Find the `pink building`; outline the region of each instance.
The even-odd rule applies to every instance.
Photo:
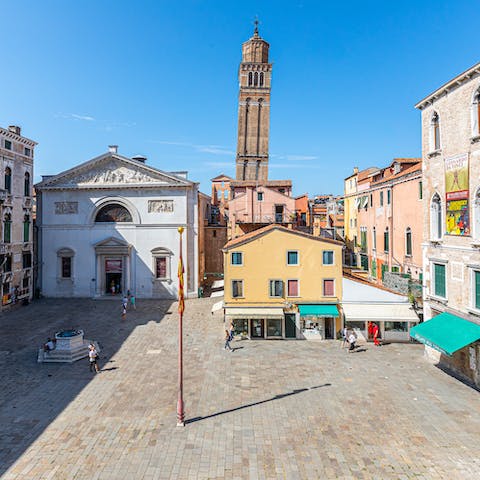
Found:
[[[412,279],[422,280],[422,260],[421,249],[423,225],[422,194],[422,161],[418,158],[396,158],[388,167],[370,172],[366,178],[358,182],[358,194],[354,202],[357,208],[358,242],[356,249],[359,266],[368,271],[371,279],[376,282],[383,282],[385,272],[396,272],[409,274]]]

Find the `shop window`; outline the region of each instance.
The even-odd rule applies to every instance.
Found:
[[[232,252],[231,255],[231,265],[235,265],[242,266],[243,264],[243,253],[241,252]]]
[[[299,281],[296,279],[291,279],[287,280],[287,285],[288,297],[298,297],[299,295]]]
[[[30,173],[28,172],[26,172],[24,178],[24,196],[30,196]]]
[[[23,269],[31,268],[32,264],[32,255],[29,251],[28,253],[23,253],[22,258],[22,265]]]
[[[104,206],[99,210],[94,221],[98,223],[107,222],[113,222],[117,223],[132,222],[132,217],[130,213],[123,205],[113,203]]]
[[[323,296],[335,296],[334,280],[332,279],[324,279],[323,282]]]
[[[287,254],[287,265],[294,266],[299,265],[299,255],[298,251],[288,251]]]
[[[405,237],[405,243],[406,255],[408,256],[412,256],[412,234],[411,229],[409,226],[406,230]]]
[[[4,243],[10,243],[11,241],[11,214],[5,214],[4,219],[4,224],[3,239]]]
[[[433,266],[433,294],[437,297],[446,298],[446,265],[442,264],[434,263]]]
[[[432,240],[440,240],[442,237],[442,209],[441,200],[439,194],[435,193],[432,199],[430,207],[430,222],[431,236]]]
[[[269,293],[270,297],[283,297],[283,281],[281,280],[270,280],[269,283]]]
[[[25,215],[24,217],[23,228],[23,240],[25,243],[30,241],[30,217],[29,215]]]
[[[282,337],[282,320],[280,319],[267,319],[267,337]]]
[[[384,331],[401,332],[407,332],[408,330],[408,322],[395,322],[388,321],[384,322]]]
[[[473,270],[472,273],[473,298],[472,307],[476,309],[476,310],[480,310],[480,270]]]
[[[4,180],[4,186],[6,191],[10,194],[11,194],[11,189],[12,173],[10,167],[6,167],[5,169]]]
[[[322,252],[323,265],[333,265],[334,263],[334,252],[330,250],[326,250]]]
[[[245,336],[248,332],[248,320],[246,319],[234,319],[233,321],[234,329],[234,333],[235,335],[239,335],[244,334]]]
[[[232,297],[235,298],[239,298],[243,297],[243,280],[232,280]]]

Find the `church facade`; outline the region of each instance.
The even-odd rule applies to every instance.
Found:
[[[146,165],[144,156],[130,158],[117,154],[117,146],[111,146],[108,152],[60,174],[46,177],[37,186],[38,262],[39,266],[38,283],[42,295],[49,297],[99,297],[108,295],[132,293],[138,298],[178,298],[179,227],[184,227],[182,253],[185,272],[186,296],[196,296],[198,289],[198,183],[188,180],[185,172],[168,173]]]

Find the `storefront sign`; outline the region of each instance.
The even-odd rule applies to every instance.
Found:
[[[105,272],[108,273],[122,273],[122,260],[114,260],[108,259],[106,260],[105,261]]]
[[[461,154],[445,159],[445,179],[446,201],[446,233],[450,235],[470,235],[469,202],[469,179],[468,154]]]

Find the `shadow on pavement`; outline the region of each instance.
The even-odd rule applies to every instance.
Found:
[[[121,301],[106,301],[86,299],[42,299],[27,306],[3,313],[0,320],[0,368],[2,372],[2,387],[0,391],[0,477],[16,462],[29,447],[96,376],[89,372],[88,358],[73,363],[37,363],[37,349],[57,331],[66,328],[82,328],[86,339],[100,341],[102,347],[100,366],[107,366],[102,371],[113,371],[120,367],[110,366],[111,359],[130,335],[137,327],[151,322],[160,323],[172,304],[173,300],[138,300],[137,311],[128,311],[126,321],[121,321]]]
[[[271,398],[251,403],[234,408],[218,412],[205,416],[195,417],[191,419],[187,419],[184,424],[187,424],[216,417],[225,414],[230,413],[262,404],[294,395],[305,392],[311,390],[329,386],[331,386],[331,383],[326,383],[324,384],[307,388],[296,389],[290,392],[282,394],[278,394]]]

